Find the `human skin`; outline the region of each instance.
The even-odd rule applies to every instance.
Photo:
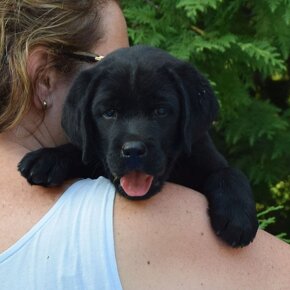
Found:
[[[242,249],[232,249],[217,238],[212,231],[207,214],[207,201],[202,195],[189,189],[173,184],[166,184],[161,193],[146,201],[135,202],[129,201],[117,195],[115,200],[114,221],[115,243],[117,262],[121,280],[125,290],[164,289],[289,289],[290,281],[290,247],[267,233],[259,231],[255,240],[251,245]],[[17,170],[17,165],[23,156],[30,151],[43,147],[60,145],[67,141],[60,125],[61,109],[72,80],[64,80],[53,69],[47,72],[48,82],[39,85],[40,96],[48,97],[48,105],[43,122],[35,129],[35,120],[42,108],[39,96],[31,96],[34,101],[31,110],[17,127],[0,135],[0,227],[1,231],[0,250],[3,251],[11,246],[39,221],[43,216],[55,203],[64,191],[73,181],[69,182],[58,188],[50,189],[29,185]],[[91,51],[104,56],[117,48],[128,46],[126,27],[122,12],[113,1],[104,8],[102,22],[105,31],[104,36]],[[43,47],[39,47],[30,53],[28,69],[31,78],[33,78],[38,66],[47,60],[48,56]]]
[[[151,199],[137,203],[133,203],[121,197],[117,196],[115,204],[115,242],[120,275],[123,282],[124,289],[168,289],[176,290],[180,289],[193,290],[199,289],[218,290],[253,290],[266,289],[273,290],[290,289],[290,246],[264,231],[259,230],[255,239],[249,246],[238,249],[231,248],[219,239],[212,231],[207,213],[207,201],[203,195],[190,189],[173,184],[166,184],[163,190],[157,195]]]

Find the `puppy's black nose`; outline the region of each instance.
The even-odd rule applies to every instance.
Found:
[[[122,156],[127,158],[134,157],[144,157],[147,153],[147,149],[145,144],[141,141],[131,141],[123,144],[121,152],[122,152]]]

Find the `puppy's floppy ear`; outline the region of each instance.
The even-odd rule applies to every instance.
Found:
[[[200,74],[194,67],[187,63],[179,61],[176,65],[170,67],[170,73],[174,80],[179,96],[181,109],[180,114],[180,123],[185,152],[190,153],[191,151],[192,144],[208,130],[218,114],[218,103],[213,91],[207,79]]]
[[[100,70],[95,68],[81,72],[72,86],[68,95],[63,109],[62,120],[62,127],[69,138],[71,143],[78,147],[82,152],[82,162],[87,163],[96,157],[96,152],[94,147],[92,144],[96,141],[98,133],[93,120],[91,109],[91,103],[93,98],[96,93],[95,89],[98,85],[100,77]]]

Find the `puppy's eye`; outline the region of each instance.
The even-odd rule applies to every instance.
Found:
[[[158,107],[160,108],[156,108],[154,111],[154,115],[158,117],[164,117],[168,116],[169,112],[169,110],[167,108],[163,107]]]
[[[115,119],[117,116],[117,111],[113,109],[111,109],[106,111],[101,115],[106,119]]]

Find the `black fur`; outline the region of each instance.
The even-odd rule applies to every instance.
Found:
[[[218,103],[207,80],[192,66],[173,57],[161,50],[145,46],[137,46],[118,50],[112,53],[92,68],[81,73],[73,85],[67,98],[63,111],[62,125],[71,143],[55,148],[46,148],[27,154],[19,164],[20,173],[32,184],[47,186],[55,186],[60,184],[66,179],[74,177],[96,177],[103,174],[111,179],[120,193],[129,198],[120,186],[120,177],[133,170],[143,171],[154,176],[153,184],[146,196],[137,199],[149,198],[160,190],[165,181],[169,180],[195,189],[205,194],[209,203],[209,213],[214,230],[225,241],[235,247],[248,245],[255,236],[258,225],[256,217],[255,204],[247,178],[238,170],[230,167],[225,159],[216,149],[209,135],[208,131],[218,112]]]

